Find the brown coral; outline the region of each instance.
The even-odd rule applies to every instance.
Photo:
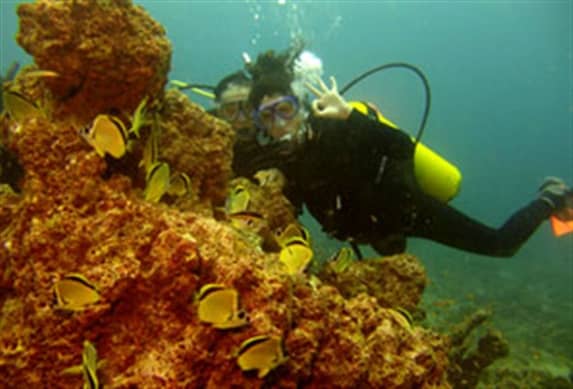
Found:
[[[26,172],[20,197],[0,194],[0,215],[11,218],[0,223],[0,291],[0,387],[45,387],[80,386],[82,377],[62,375],[62,370],[81,362],[82,342],[90,340],[106,363],[97,373],[104,387],[204,387],[208,388],[278,386],[283,387],[450,387],[446,381],[447,345],[443,337],[418,327],[410,328],[366,293],[346,299],[332,286],[310,283],[306,274],[290,277],[282,273],[277,254],[266,254],[255,248],[233,228],[210,217],[209,212],[180,210],[164,205],[143,202],[137,178],[130,173],[137,170],[138,159],[130,155],[119,161],[101,158],[80,138],[69,114],[85,118],[110,108],[131,109],[145,95],[160,96],[170,52],[151,43],[150,51],[166,58],[145,57],[133,43],[152,30],[163,40],[163,30],[129,1],[110,2],[79,0],[58,2],[41,1],[20,7],[22,30],[32,35],[19,39],[35,56],[38,66],[64,74],[62,85],[48,85],[56,98],[56,118],[30,118],[17,127],[10,120],[2,121],[2,133],[11,133],[8,146],[17,154]],[[174,170],[188,173],[198,194],[196,199],[206,210],[224,200],[230,163],[231,130],[176,92],[169,92],[158,112],[161,124],[160,159],[169,162]],[[212,281],[238,289],[243,307],[250,315],[250,325],[234,331],[221,331],[198,322],[194,296],[201,286]],[[262,380],[239,369],[234,353],[244,340],[260,334],[283,336],[289,359]],[[83,274],[98,287],[102,299],[82,312],[67,313],[54,309],[52,286],[71,272]],[[147,81],[128,93],[135,79],[128,77],[122,59],[107,57],[116,50],[128,50],[125,58],[143,57],[136,75]],[[123,29],[125,44],[107,42],[106,34],[93,38],[112,18]],[[418,274],[414,263],[396,260],[395,280]],[[71,18],[78,16],[90,23],[76,36]],[[86,74],[82,65],[98,58],[105,59]],[[57,68],[49,57],[65,57],[67,49],[70,56]],[[124,22],[135,15],[144,26]],[[100,86],[110,86],[110,95],[98,93]]]
[[[270,230],[274,233],[279,232],[292,223],[296,223],[296,216],[294,208],[280,190],[275,190],[271,187],[258,185],[246,178],[242,177],[234,178],[229,184],[229,188],[233,188],[241,184],[249,193],[250,197],[248,211],[255,212],[263,216],[268,223]]]
[[[401,307],[410,311],[414,311],[420,301],[427,282],[425,270],[417,258],[409,254],[401,254],[396,256],[360,261],[354,261],[344,272],[337,272],[333,263],[328,263],[321,271],[319,277],[326,282],[336,286],[345,297],[353,297],[360,293],[366,293],[375,297],[383,307]]]
[[[242,373],[232,355],[244,339],[260,334],[284,335],[289,360],[266,378],[268,382],[287,387],[348,387],[358,385],[397,387],[441,385],[445,388],[446,345],[441,338],[420,328],[408,330],[372,298],[361,295],[346,301],[335,288],[325,286],[311,287],[305,276],[291,279],[280,272],[276,254],[262,254],[246,242],[230,227],[213,219],[143,202],[127,177],[116,174],[106,180],[101,175],[107,164],[82,143],[71,129],[35,119],[25,123],[22,131],[14,136],[14,146],[27,172],[23,185],[24,193],[17,203],[0,207],[14,217],[1,233],[5,249],[0,251],[2,268],[14,279],[3,305],[0,338],[0,385],[78,385],[82,378],[60,375],[61,370],[79,363],[83,339],[91,340],[107,363],[99,372],[101,382],[110,387],[143,386],[227,387],[232,383],[243,386],[256,386],[262,383],[256,376]],[[216,282],[238,288],[243,306],[251,316],[251,325],[239,331],[224,332],[199,324],[192,296],[204,283]],[[83,312],[67,315],[53,309],[52,285],[69,272],[83,273],[100,288],[103,301]]]
[[[280,246],[277,237],[289,224],[298,224],[296,217],[294,208],[281,191],[268,186],[263,186],[256,184],[248,179],[243,177],[239,177],[230,181],[228,198],[233,190],[240,186],[249,193],[249,200],[246,208],[242,211],[261,216],[253,218],[249,224],[248,228],[242,228],[242,233],[248,237],[254,234],[256,238],[251,238],[252,242],[260,241],[259,245],[266,251],[280,251]],[[231,220],[243,217],[241,214],[225,215]]]
[[[485,334],[478,339],[476,348],[473,344],[474,339],[473,332],[492,316],[491,310],[480,309],[467,316],[462,322],[457,324],[452,330],[450,334],[450,340],[451,344],[450,353],[450,358],[451,364],[449,370],[449,378],[451,383],[457,388],[473,388],[477,387],[480,376],[485,369],[497,360],[506,356],[509,354],[509,344],[500,331],[490,328],[488,328]]]
[[[226,197],[227,184],[231,174],[232,146],[234,139],[232,128],[225,122],[214,117],[206,112],[199,106],[190,102],[187,96],[176,90],[170,90],[166,94],[160,117],[159,159],[168,162],[173,170],[186,173],[192,181],[192,189],[196,191],[201,202],[211,205],[222,205]]]
[[[32,56],[40,69],[55,71],[60,77],[44,79],[45,83],[58,103],[54,108],[54,117],[74,116],[85,123],[100,113],[133,111],[144,96],[161,97],[170,63],[171,48],[163,27],[155,21],[140,7],[133,5],[131,1],[66,0],[60,1],[41,0],[31,4],[22,4],[17,8],[20,19],[20,30],[17,37],[18,43]]]

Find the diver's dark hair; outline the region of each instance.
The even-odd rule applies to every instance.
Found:
[[[223,93],[230,85],[245,86],[250,86],[252,81],[244,71],[240,70],[229,75],[223,78],[217,85],[214,90],[215,98],[216,101],[219,101]]]
[[[294,73],[293,69],[295,60],[303,50],[304,45],[299,43],[282,53],[278,54],[272,50],[259,54],[255,63],[247,65],[247,70],[251,75],[253,82],[252,88],[249,97],[250,104],[254,107],[258,107],[261,101],[265,95],[278,94],[293,94],[291,84],[294,78]]]

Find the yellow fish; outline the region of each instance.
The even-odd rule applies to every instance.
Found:
[[[147,95],[139,104],[136,109],[133,115],[132,119],[132,123],[130,128],[129,133],[133,133],[138,139],[140,136],[140,129],[146,125],[150,122],[147,117],[146,105],[148,100]]]
[[[170,169],[168,164],[164,162],[157,162],[152,165],[147,174],[146,179],[146,187],[144,193],[145,200],[155,203],[160,201],[161,197],[166,193],[169,187],[170,177]]]
[[[20,124],[27,118],[42,116],[42,112],[38,105],[34,103],[16,91],[4,90],[2,94],[2,98],[3,104],[10,117],[15,121]]]
[[[241,327],[246,325],[250,322],[245,312],[239,308],[239,294],[234,288],[230,288],[217,284],[207,284],[201,288],[198,297],[199,302],[198,307],[198,316],[200,321],[211,324],[214,328],[221,329],[232,329]]]
[[[354,261],[353,254],[351,249],[347,247],[341,247],[328,262],[332,262],[332,267],[336,273],[341,273],[345,271],[350,265]]]
[[[56,283],[54,286],[54,291],[56,299],[56,307],[59,309],[74,311],[79,311],[85,309],[86,306],[97,303],[100,299],[100,295],[95,286],[83,276],[79,274],[72,273],[67,275]]]
[[[191,193],[191,181],[188,175],[182,172],[179,172],[171,176],[168,190],[168,194],[175,196],[181,197]]]
[[[313,255],[312,249],[302,240],[294,240],[282,248],[279,255],[279,259],[286,267],[287,273],[291,275],[303,273],[312,259]]]
[[[257,231],[261,228],[267,224],[267,222],[261,214],[254,212],[249,212],[246,211],[242,212],[238,212],[228,215],[231,221],[231,225],[236,228],[240,230],[246,229],[252,231]]]
[[[139,165],[139,166],[144,168],[146,173],[148,173],[153,164],[158,161],[158,135],[159,131],[158,126],[159,126],[157,117],[154,116],[150,133],[145,144],[143,152],[143,156],[142,160]]]
[[[282,338],[275,336],[262,335],[250,338],[242,343],[237,354],[237,362],[239,366],[243,371],[258,370],[258,377],[263,378],[272,370],[284,362],[288,359],[283,350],[282,342]]]
[[[276,239],[279,244],[284,247],[294,240],[301,240],[305,242],[307,246],[310,246],[310,235],[307,229],[303,226],[297,223],[291,223],[279,234]]]
[[[107,153],[117,159],[122,158],[126,151],[128,134],[122,121],[118,118],[110,115],[100,114],[95,119],[92,125],[84,129],[80,130],[80,134],[96,151],[102,158]]]
[[[230,194],[227,200],[226,208],[227,214],[234,214],[246,211],[249,205],[250,201],[250,194],[246,188],[242,185],[237,185],[232,189]]]
[[[62,371],[62,374],[83,374],[84,382],[83,389],[97,389],[100,387],[97,375],[97,370],[101,365],[102,360],[98,362],[97,351],[94,345],[86,339],[83,344],[82,364],[77,366],[73,366]]]
[[[255,173],[254,176],[260,186],[278,190],[282,190],[286,183],[286,179],[284,175],[280,170],[275,168],[260,170]]]
[[[413,327],[413,319],[410,313],[406,310],[403,308],[400,307],[392,309],[388,309],[389,312],[399,325],[400,325],[404,328],[410,331]]]
[[[401,314],[406,319],[410,326],[411,327],[413,327],[414,323],[413,317],[412,316],[410,312],[404,308],[400,307],[396,307],[395,310]]]

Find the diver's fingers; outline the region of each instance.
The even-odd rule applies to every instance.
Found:
[[[331,92],[333,92],[337,93],[338,89],[336,80],[334,76],[331,76],[330,79],[332,87],[331,88]]]
[[[317,77],[319,83],[324,93],[329,92],[329,89],[322,79],[323,78]]]
[[[308,82],[305,83],[306,86],[315,96],[320,98],[321,97],[323,93],[313,85]]]
[[[320,103],[318,99],[312,102],[312,106],[313,112],[319,116],[323,109],[323,107]]]

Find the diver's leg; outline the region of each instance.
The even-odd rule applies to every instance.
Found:
[[[471,218],[452,207],[428,196],[422,200],[416,216],[412,218],[408,235],[426,238],[463,250],[491,256],[511,257],[534,232],[542,222],[548,218],[553,211],[552,207],[541,199],[535,200],[516,212],[498,229],[491,228]]]

